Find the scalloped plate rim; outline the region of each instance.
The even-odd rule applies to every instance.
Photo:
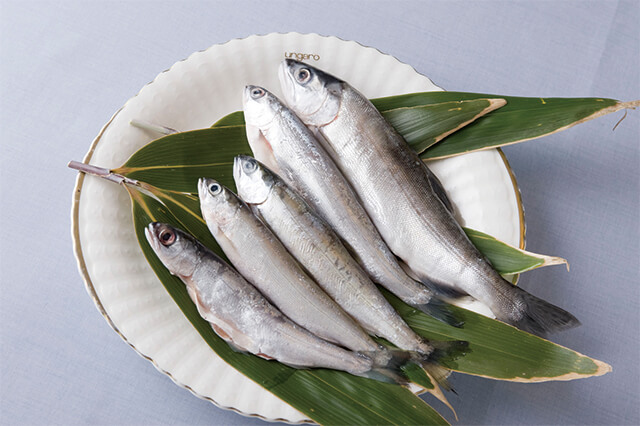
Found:
[[[314,423],[308,419],[296,423],[284,418],[270,418],[258,413],[248,413],[231,406],[226,406],[208,396],[202,395],[194,390],[188,385],[179,381],[168,371],[161,368],[153,358],[144,353],[131,343],[127,338],[118,328],[106,311],[96,291],[85,262],[79,235],[79,205],[80,195],[85,177],[84,173],[79,173],[76,179],[72,198],[71,221],[71,232],[74,254],[80,274],[85,284],[85,288],[98,310],[112,329],[140,356],[150,362],[160,372],[166,375],[177,385],[191,392],[194,396],[207,401],[222,409],[233,411],[243,416],[257,418],[271,422],[282,422],[292,424]],[[389,54],[385,53],[374,47],[364,45],[356,41],[347,40],[334,36],[326,36],[315,33],[283,32],[276,32],[231,39],[223,43],[216,43],[207,48],[192,53],[185,58],[175,63],[167,69],[161,72],[152,80],[141,88],[134,96],[127,100],[123,106],[118,109],[102,128],[91,144],[82,161],[88,163],[91,159],[97,146],[101,140],[104,133],[121,111],[140,94],[140,92],[153,83],[162,75],[174,69],[178,63],[187,61],[194,55],[205,52],[216,47],[225,45],[235,41],[243,41],[256,37],[268,37],[274,34],[286,36],[292,35],[299,36],[314,36],[322,38],[335,38],[343,42],[355,43],[360,47],[366,49],[373,49],[381,55],[391,57],[400,64],[408,66],[417,74],[430,82],[437,87],[428,77],[420,73],[412,66],[401,61]],[[497,150],[501,157],[508,172],[512,182],[518,208],[520,225],[520,247],[524,249],[526,226],[525,228],[524,213],[520,191],[513,172],[504,153],[498,148]]]

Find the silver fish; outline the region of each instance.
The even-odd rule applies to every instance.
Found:
[[[575,326],[580,323],[571,314],[534,296],[504,280],[470,241],[452,215],[443,191],[426,165],[399,134],[386,121],[368,99],[347,83],[311,66],[292,60],[287,60],[281,64],[279,76],[287,102],[305,124],[315,127],[323,137],[329,152],[358,194],[365,208],[391,250],[406,263],[420,279],[462,291],[486,304],[500,320],[537,334],[541,334]]]
[[[364,354],[348,351],[321,339],[295,324],[272,305],[250,284],[237,272],[211,251],[189,235],[167,224],[151,223],[145,230],[146,238],[156,254],[169,271],[184,282],[191,298],[202,317],[210,323],[217,334],[235,348],[268,359],[275,359],[285,364],[296,367],[319,367],[343,370],[355,375],[366,375],[375,366],[372,359]]]
[[[234,159],[234,177],[239,196],[256,211],[289,251],[305,268],[314,279],[341,307],[361,324],[370,333],[384,338],[402,349],[429,354],[433,351],[433,347],[411,329],[384,297],[350,254],[328,224],[311,209],[306,202],[277,175],[251,157],[239,156]]]
[[[248,206],[231,191],[212,179],[200,178],[198,187],[202,214],[210,231],[226,255],[237,270],[269,299],[275,306],[292,320],[317,336],[355,351],[375,351],[380,348],[363,329],[334,302],[305,272],[277,238],[251,210]]]
[[[380,235],[365,210],[358,201],[358,197],[320,142],[298,117],[272,94],[259,86],[247,86],[244,91],[243,101],[248,141],[257,159],[279,175],[290,186],[296,190],[335,231],[355,258],[374,281],[382,285],[405,302],[444,321],[454,324],[458,323],[443,303],[433,297],[433,292],[408,276]]]

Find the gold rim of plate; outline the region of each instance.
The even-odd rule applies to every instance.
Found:
[[[188,386],[174,378],[171,373],[161,368],[154,359],[144,354],[136,348],[118,328],[107,313],[96,291],[86,266],[80,241],[79,230],[79,206],[80,195],[85,177],[85,173],[78,173],[73,193],[71,217],[73,248],[79,271],[84,281],[86,289],[101,314],[113,330],[139,355],[153,364],[156,369],[169,377],[176,384],[188,390],[198,398],[209,401],[220,408],[233,411],[244,416],[259,418],[266,421],[277,421],[287,423],[292,423],[282,418],[270,419],[256,413],[246,413],[234,407],[224,406],[212,398],[198,393]],[[517,183],[515,175],[504,153],[500,148],[496,148],[503,161],[511,180],[515,194],[519,215],[520,235],[519,248],[525,249],[526,229],[524,211],[520,189]],[[87,153],[83,159],[83,163],[90,163],[94,151],[106,130],[124,106],[117,111],[103,127],[93,141]],[[409,65],[400,61],[396,58],[375,48],[357,42],[361,47],[374,49],[382,54],[392,57],[402,64]],[[232,39],[224,43],[215,44],[199,52],[206,51],[216,46],[220,46],[229,43]],[[159,76],[169,71],[172,67],[163,71],[145,86],[153,83]],[[308,420],[301,423],[314,423]],[[317,34],[313,34],[322,37],[329,37]],[[338,37],[341,41],[349,41]],[[417,74],[421,74],[412,67]],[[139,95],[136,94],[132,99]]]

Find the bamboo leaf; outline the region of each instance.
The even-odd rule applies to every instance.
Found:
[[[234,352],[199,315],[180,280],[169,274],[148,245],[143,230],[150,221],[163,221],[186,230],[215,251],[222,254],[200,216],[196,185],[199,177],[211,176],[233,189],[232,165],[235,155],[251,153],[246,138],[242,112],[236,112],[216,122],[213,128],[175,134],[158,139],[135,153],[124,165],[112,172],[138,181],[153,197],[127,187],[131,196],[136,234],[144,254],[163,285],[189,321],[212,349],[224,360],[242,373],[319,423],[332,424],[447,424],[442,417],[407,389],[330,370],[298,370],[250,355]],[[639,102],[623,103],[609,99],[580,99],[497,97],[506,99],[506,106],[493,95],[452,92],[428,92],[372,100],[398,130],[425,159],[440,158],[509,144],[544,136],[614,111],[637,106]],[[448,326],[406,305],[384,290],[386,296],[411,327],[428,340],[468,340],[470,351],[465,357],[443,361],[445,366],[455,371],[502,380],[530,382],[573,379],[601,375],[611,370],[609,365],[502,323],[460,308],[452,307],[465,323],[462,329]],[[529,253],[510,246],[478,231],[465,230],[471,239],[501,273],[515,273],[550,264],[567,263],[563,259]],[[432,382],[417,370],[406,372],[427,387]]]
[[[534,253],[525,251],[507,244],[487,234],[468,228],[463,228],[465,232],[472,242],[490,261],[495,269],[502,274],[516,274],[531,270],[540,267],[553,265],[564,264],[569,268],[567,260],[559,257],[549,256]]]
[[[389,122],[405,139],[410,146],[419,153],[456,131],[482,116],[503,106],[506,102],[502,99],[474,99],[461,101],[451,101],[427,105],[420,105],[409,107],[401,107],[380,110],[382,114]],[[245,125],[243,111],[237,111],[226,116],[214,123],[213,128],[243,126]]]
[[[469,351],[465,356],[449,361],[444,361],[443,365],[454,371],[496,379],[521,382],[538,382],[554,380],[570,380],[606,374],[612,368],[607,364],[588,357],[539,337],[524,332],[501,322],[461,308],[452,307],[454,312],[465,323],[461,329],[447,325],[405,304],[389,292],[381,288],[385,296],[411,327],[419,334],[428,339],[437,341],[456,340],[466,340],[469,344]]]
[[[200,177],[214,177],[229,188],[235,191],[235,183],[232,176],[233,158],[240,153],[251,153],[243,131],[233,126],[210,129],[206,129],[169,135],[152,142],[139,150],[121,167],[113,170],[113,172],[144,182],[154,188],[152,192],[171,208],[174,201],[186,203],[191,206],[192,215],[200,215],[197,197],[197,182]],[[527,252],[508,245],[486,234],[467,228],[466,233],[472,241],[489,259],[497,270],[502,274],[515,274],[539,267],[563,263],[568,263],[564,259]],[[211,241],[205,242],[211,249],[223,255],[212,237],[204,237]],[[191,198],[182,193],[194,194]],[[211,134],[217,135],[214,139]]]
[[[243,111],[236,111],[225,116],[212,125],[212,127],[216,127],[241,126],[245,126],[245,123]]]
[[[233,159],[237,155],[242,154],[251,155],[251,150],[247,141],[244,126],[212,128],[179,133],[166,136],[156,140],[145,146],[132,155],[122,167],[112,170],[115,173],[148,183],[159,188],[178,192],[197,193],[197,182],[200,177],[215,176],[222,184],[231,188],[235,188],[232,172]]]
[[[507,104],[503,99],[475,99],[473,100],[442,102],[435,104],[411,107],[403,107],[382,111],[382,116],[404,137],[407,142],[416,152],[421,153],[436,143],[479,118]]]
[[[394,108],[434,104],[445,102],[492,98],[502,98],[507,101],[507,105],[477,120],[431,147],[420,156],[424,159],[444,158],[455,155],[512,144],[552,134],[592,119],[623,109],[634,108],[640,105],[640,101],[626,102],[602,98],[537,98],[501,96],[460,92],[424,92],[371,100],[378,109],[382,110]]]
[[[298,370],[273,361],[268,361],[252,355],[235,352],[223,340],[218,337],[207,322],[200,317],[182,282],[170,274],[153,252],[144,235],[144,229],[149,222],[160,221],[179,227],[192,222],[190,213],[174,214],[157,200],[127,187],[131,197],[135,231],[142,250],[152,268],[170,295],[193,326],[212,349],[224,360],[243,374],[308,416],[319,424],[425,424],[444,425],[448,424],[437,412],[406,388],[331,370],[322,369]],[[177,213],[189,203],[175,203]],[[200,239],[204,235],[195,235]]]
[[[458,372],[511,381],[529,381],[566,380],[604,374],[611,368],[606,364],[522,331],[503,323],[460,308],[451,307],[464,323],[464,328],[458,328],[447,325],[406,305],[390,293],[381,288],[387,298],[406,321],[417,333],[430,340],[440,341],[461,340],[468,341],[470,350],[465,357],[442,361],[444,366]],[[196,228],[191,223],[195,215],[199,215],[199,207],[183,200],[178,202],[172,201],[161,208],[176,219],[176,226]],[[198,234],[193,234],[197,238],[207,239],[208,230],[198,224],[201,228]],[[407,374],[412,374],[411,378],[424,381],[424,377],[420,376],[416,371],[409,370]],[[161,196],[171,198],[175,194],[165,191]],[[469,232],[481,237],[487,235],[473,230]],[[417,382],[429,389],[428,382]],[[190,194],[186,200],[196,200]],[[520,250],[515,250],[517,256],[521,255]],[[198,223],[203,224],[202,219],[198,219]],[[157,191],[144,187],[152,192]],[[485,241],[492,242],[490,237]],[[507,253],[514,251],[508,248]],[[169,208],[172,203],[175,207]]]

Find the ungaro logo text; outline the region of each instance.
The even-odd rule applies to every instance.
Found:
[[[302,61],[310,59],[317,61],[320,59],[320,56],[316,54],[305,53],[291,52],[285,52],[284,55],[285,58],[293,58],[299,61]]]

